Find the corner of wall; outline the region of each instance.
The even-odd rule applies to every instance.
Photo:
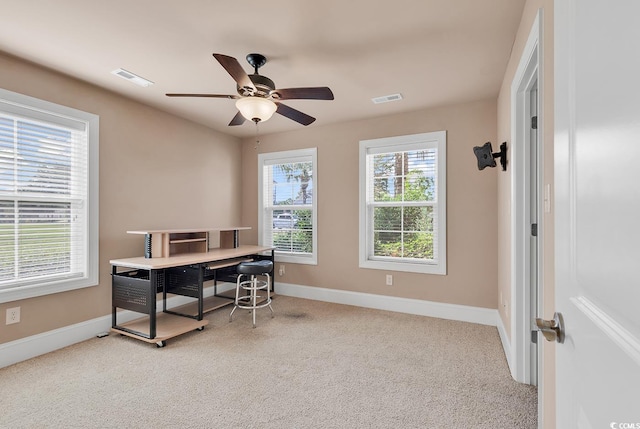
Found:
[[[503,320],[501,315],[499,312],[497,319],[497,327],[499,335],[503,348],[508,367],[513,378],[515,379],[515,375],[512,363],[511,346],[510,339]]]

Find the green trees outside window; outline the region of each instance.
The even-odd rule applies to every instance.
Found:
[[[387,153],[372,155],[373,159],[373,248],[374,256],[416,259],[434,259],[434,228],[435,214],[433,207],[435,196],[434,162],[436,153],[435,149]]]
[[[313,249],[313,223],[312,210],[304,207],[309,204],[313,190],[313,166],[311,162],[273,164],[273,176],[279,178],[282,186],[274,185],[273,208],[273,245],[277,251],[282,251],[290,253],[311,253]],[[289,197],[285,199],[278,198],[278,189],[286,192],[279,192]],[[290,215],[283,218],[284,213]]]

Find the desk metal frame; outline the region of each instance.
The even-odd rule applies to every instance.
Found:
[[[196,329],[201,331],[208,322],[203,320],[204,308],[204,281],[214,280],[214,296],[230,300],[225,305],[233,302],[233,298],[217,295],[217,281],[234,281],[224,274],[223,269],[233,267],[243,261],[263,259],[274,261],[274,249],[269,247],[244,245],[234,248],[212,249],[208,252],[179,255],[162,258],[132,258],[111,260],[112,270],[112,331],[142,339],[148,342],[157,342],[159,346],[164,346],[165,339]],[[157,295],[162,292],[162,313],[181,317],[186,321],[175,331],[161,338],[157,336],[158,322],[156,313],[157,307]],[[148,333],[128,327],[126,323],[120,326],[117,322],[117,308],[148,314]],[[167,308],[167,294],[172,294],[190,297],[197,300],[197,310],[194,314]]]

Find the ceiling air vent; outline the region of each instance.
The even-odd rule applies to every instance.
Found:
[[[372,99],[373,103],[375,104],[388,103],[386,102],[398,101],[403,99],[402,95],[399,93],[395,94],[389,95],[373,98]]]
[[[111,73],[124,79],[143,87],[147,87],[154,84],[154,82],[148,80],[126,70],[120,68],[112,71]]]

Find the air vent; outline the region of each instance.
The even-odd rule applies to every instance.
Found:
[[[131,79],[135,78],[135,75],[132,74],[123,70],[118,70],[117,69],[116,74],[127,79]]]
[[[143,87],[147,87],[154,84],[154,82],[148,80],[126,70],[122,69],[117,69],[110,72],[113,74],[129,81]]]
[[[403,99],[402,95],[399,93],[395,94],[389,95],[373,98],[372,99],[373,103],[375,104],[388,103],[386,102],[398,101]]]

